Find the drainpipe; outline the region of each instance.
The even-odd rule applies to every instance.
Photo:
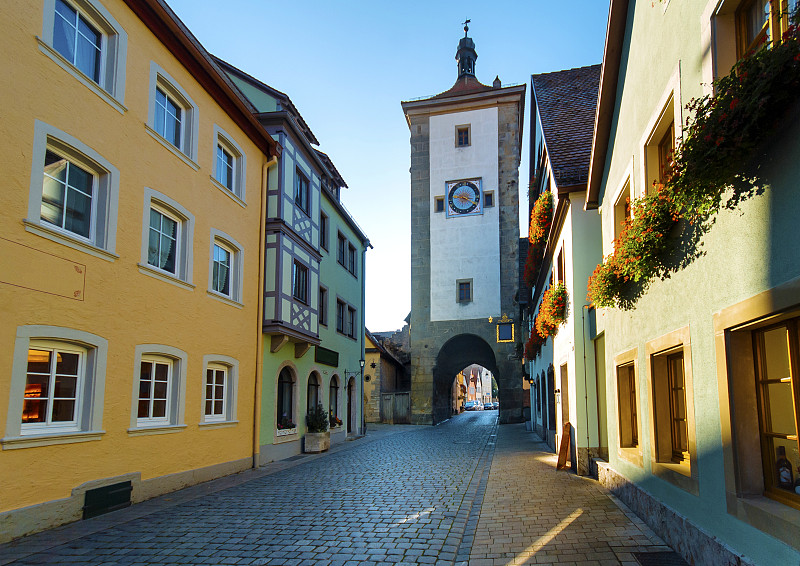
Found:
[[[366,258],[366,253],[367,247],[371,244],[362,242],[362,255],[361,268],[362,272],[361,281],[361,319],[360,342],[360,360],[364,360],[363,363],[360,361],[360,399],[359,403],[361,408],[361,434],[366,435],[366,425],[364,407],[364,376],[365,354],[365,292],[366,266],[365,262]]]
[[[590,442],[589,424],[588,403],[588,384],[587,369],[586,344],[585,310],[589,308],[592,305],[583,305],[581,310],[582,318],[582,333],[583,359],[584,381],[585,405],[585,411],[587,450],[587,465],[590,471],[591,467],[589,464],[590,458],[589,454]]]
[[[259,284],[257,306],[256,352],[253,426],[252,467],[257,469],[260,464],[260,432],[261,402],[263,371],[263,337],[265,266],[265,233],[266,227],[268,179],[269,169],[278,163],[277,157],[273,156],[270,160],[264,163],[262,169],[259,250]]]

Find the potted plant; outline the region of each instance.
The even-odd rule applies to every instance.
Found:
[[[320,403],[306,415],[307,431],[305,437],[304,453],[317,453],[327,451],[330,446],[330,433],[328,430],[329,421],[328,414]]]

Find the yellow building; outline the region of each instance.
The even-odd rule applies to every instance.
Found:
[[[0,39],[5,75],[0,89],[3,189],[0,193],[0,463],[0,541],[152,496],[252,466],[257,425],[254,421],[260,339],[263,208],[266,175],[278,149],[211,58],[163,2],[154,0],[46,0],[0,3],[0,17],[10,24]]]

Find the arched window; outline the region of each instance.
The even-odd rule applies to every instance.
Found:
[[[338,394],[339,388],[338,377],[334,375],[330,380],[329,397],[329,417],[338,417],[338,407],[339,401]]]
[[[307,413],[310,413],[320,402],[319,391],[320,385],[316,373],[312,373],[309,377],[307,389]]]
[[[277,424],[278,428],[294,428],[293,401],[293,380],[291,372],[288,368],[283,368],[279,374],[277,402]]]

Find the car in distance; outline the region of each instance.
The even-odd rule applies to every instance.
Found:
[[[487,402],[483,404],[483,409],[486,410],[493,410],[493,406],[491,402]]]
[[[476,405],[475,401],[466,401],[464,404],[464,410],[466,411],[470,411],[477,410],[475,405]]]

